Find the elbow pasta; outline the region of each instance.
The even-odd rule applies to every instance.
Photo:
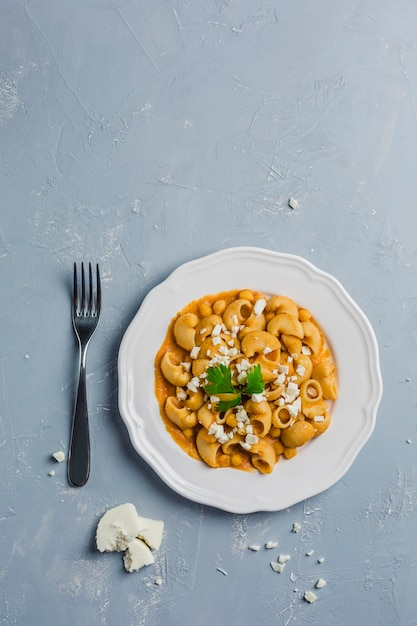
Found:
[[[214,468],[227,467],[270,474],[281,457],[289,460],[297,454],[297,449],[326,431],[330,424],[330,405],[338,396],[336,367],[323,332],[308,309],[301,307],[285,295],[268,296],[252,290],[244,289],[209,295],[190,303],[173,318],[155,360],[155,391],[163,421],[172,438],[188,454]],[[222,364],[231,369],[232,385],[237,387],[246,379],[248,370],[256,366],[260,367],[265,388],[262,394],[242,395],[241,403],[223,412],[216,411],[217,397],[209,396],[204,389],[207,382],[207,370]],[[228,394],[220,394],[223,401],[228,399]]]

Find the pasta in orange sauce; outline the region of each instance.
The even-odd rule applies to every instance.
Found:
[[[282,295],[267,296],[256,291],[245,289],[210,295],[190,303],[172,319],[164,341],[155,358],[155,391],[162,418],[170,435],[193,458],[201,460],[211,467],[226,467],[270,473],[282,456],[288,460],[297,454],[297,448],[325,432],[330,423],[330,402],[338,397],[336,368],[323,332],[308,309],[299,306],[291,299]],[[233,386],[244,381],[249,369],[259,365],[265,387],[263,393],[241,398],[243,402],[222,412],[215,411],[218,397],[209,396],[205,390],[208,369],[221,364],[231,369]]]

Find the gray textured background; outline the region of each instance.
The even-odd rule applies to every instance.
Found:
[[[233,624],[417,625],[417,493],[416,362],[417,178],[417,4],[411,0],[389,1],[179,0],[31,0],[3,0],[0,9],[0,287],[0,451],[1,473],[0,528],[0,613],[3,624],[192,625]],[[369,317],[378,338],[385,389],[374,433],[346,476],[326,492],[282,512],[233,515],[195,504],[172,493],[133,451],[117,407],[117,356],[120,340],[146,293],[180,264],[227,246],[252,245],[301,255],[337,277]],[[88,362],[93,465],[89,483],[78,491],[67,486],[65,465],[51,460],[51,452],[67,448],[76,381],[77,349],[70,321],[71,263],[83,259],[101,262],[104,308],[100,329],[92,342]],[[108,506],[133,501],[142,515],[164,519],[167,528],[155,565],[134,574],[124,573],[120,555],[100,555],[94,548],[95,524]],[[283,575],[272,572],[268,551],[250,552],[247,545],[275,539],[292,558]],[[312,606],[301,599],[320,575],[329,582]],[[300,206],[291,211],[287,198],[296,197]],[[290,532],[294,520],[303,525],[299,534]]]

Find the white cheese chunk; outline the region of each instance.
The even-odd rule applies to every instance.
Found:
[[[259,551],[261,547],[261,546],[256,544],[252,544],[248,546],[248,549],[252,551]]]
[[[327,583],[325,579],[319,578],[316,583],[315,586],[315,587],[319,589],[324,587]]]
[[[130,542],[136,537],[141,529],[141,525],[139,519],[135,506],[129,502],[115,507],[107,511],[100,520],[97,527],[96,538],[97,547],[100,552],[121,551],[125,550]]]
[[[261,315],[264,310],[266,306],[266,300],[264,299],[260,299],[255,302],[253,309],[254,312],[257,317]]]
[[[288,555],[282,555],[284,554],[278,556],[278,562],[282,564],[282,563],[286,563],[287,561],[291,559],[291,556],[287,554]]]
[[[317,599],[317,597],[315,593],[311,591],[306,591],[304,594],[304,598],[307,602],[312,603],[314,603]]]
[[[296,209],[298,206],[298,201],[295,199],[293,198],[291,198],[288,200],[288,204],[291,209]]]
[[[198,346],[194,346],[190,352],[190,357],[193,359],[197,359],[198,356],[200,351],[200,347]]]
[[[296,533],[298,533],[301,529],[302,528],[300,523],[294,521],[292,531]]]
[[[136,536],[144,541],[148,545],[151,550],[158,550],[161,545],[164,527],[164,522],[160,520],[156,520],[150,519],[140,516],[138,516],[141,528],[140,529]]]
[[[273,541],[269,541],[265,544],[265,548],[268,549],[272,549],[277,548],[278,544],[278,542]]]
[[[52,454],[53,458],[58,462],[61,462],[65,460],[65,454],[64,452],[60,450]]]
[[[140,539],[134,538],[127,546],[123,560],[126,571],[131,572],[137,571],[143,567],[151,564],[155,562],[154,556],[148,546]]]
[[[274,562],[270,562],[270,565],[273,570],[278,573],[282,573],[285,567],[285,563]]]

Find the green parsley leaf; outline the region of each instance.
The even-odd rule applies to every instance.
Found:
[[[220,363],[218,366],[207,368],[207,384],[203,387],[207,394],[211,396],[220,396],[219,401],[215,407],[217,412],[223,412],[242,403],[242,395],[250,396],[253,394],[263,393],[265,385],[262,379],[262,373],[260,365],[250,368],[247,373],[246,385],[243,389],[241,385],[234,387],[232,380],[232,369]]]
[[[261,368],[259,364],[254,367],[250,368],[247,373],[247,379],[245,388],[243,389],[243,393],[247,395],[258,394],[263,393],[265,386],[264,382],[262,379],[262,373]]]
[[[220,366],[211,367],[207,369],[207,379],[208,383],[204,386],[204,390],[210,395],[214,395],[226,393],[236,393],[232,383],[232,374],[231,369],[223,364],[218,365]]]

